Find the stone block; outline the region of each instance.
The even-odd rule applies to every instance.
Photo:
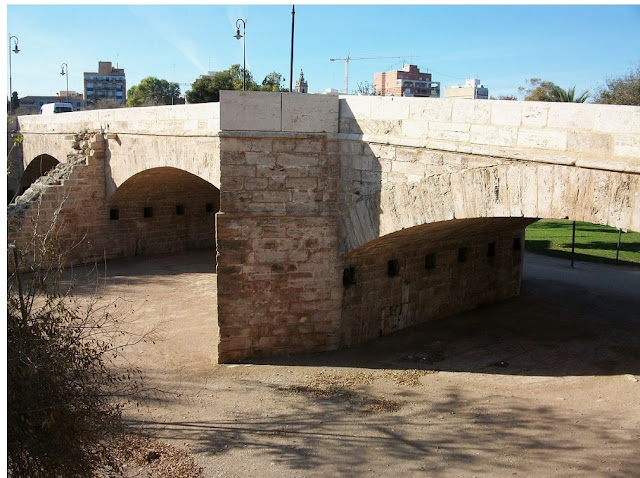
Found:
[[[282,93],[282,126],[281,130],[287,132],[306,132],[329,133],[338,133],[339,129],[339,101],[338,96],[328,95],[298,94]]]
[[[567,148],[567,131],[558,130],[536,129],[520,128],[518,132],[517,141],[517,146],[521,147],[542,149],[560,151],[565,151]]]
[[[567,151],[572,152],[585,153],[603,156],[610,156],[612,151],[612,134],[598,133],[590,131],[584,131],[570,130],[568,133]]]
[[[403,120],[409,118],[409,106],[411,99],[407,98],[383,97],[371,97],[371,118],[383,120]]]
[[[467,142],[470,140],[470,123],[448,123],[432,121],[429,124],[428,137],[438,140],[458,141]]]
[[[522,111],[521,124],[522,126],[537,127],[543,127],[547,125],[547,119],[549,107],[549,103],[532,101],[522,103]]]
[[[617,134],[614,136],[613,155],[617,157],[628,157],[635,158],[640,164],[640,134]]]
[[[453,100],[451,121],[455,123],[467,123],[479,125],[485,125],[490,123],[491,115],[491,102],[478,100],[457,99]]]
[[[421,138],[426,137],[429,127],[429,122],[425,119],[415,120],[411,120],[407,119],[402,121],[402,137],[408,137]]]
[[[453,100],[448,99],[424,98],[415,98],[411,100],[409,108],[409,119],[421,121],[424,120],[429,121],[450,122],[452,118],[452,112]]]
[[[590,104],[570,103],[550,103],[548,113],[547,126],[551,128],[570,129],[580,129],[593,130],[597,109]]]
[[[281,93],[245,91],[220,91],[220,118],[221,130],[226,131],[281,131],[282,123],[282,97]]]
[[[373,102],[373,98],[364,96],[350,96],[348,97],[339,98],[339,115],[340,119],[356,119],[362,117],[371,117],[371,106]]]
[[[518,129],[514,127],[500,126],[495,126],[471,125],[469,142],[476,144],[499,146],[515,146],[518,138]]]
[[[514,126],[520,126],[522,121],[522,103],[518,101],[512,101],[500,100],[491,102],[491,124],[497,125]]]
[[[595,121],[594,130],[600,132],[622,134],[628,133],[635,134],[640,134],[640,107],[636,106],[602,105],[593,105],[597,110],[595,114]]]
[[[400,173],[406,177],[406,181],[410,183],[418,182],[424,178],[425,172],[425,167],[423,164],[412,162],[394,162],[392,165],[392,172],[396,173]]]

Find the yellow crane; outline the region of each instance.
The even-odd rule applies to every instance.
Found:
[[[350,53],[344,58],[330,58],[330,61],[345,61],[345,94],[349,94],[349,61],[354,60],[372,60],[377,59],[392,58],[397,59],[401,58],[403,59],[408,57],[413,59],[413,56],[387,56],[365,57],[350,57]]]

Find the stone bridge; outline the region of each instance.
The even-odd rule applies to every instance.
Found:
[[[91,111],[19,118],[24,168],[22,188],[59,163],[66,163],[71,144],[88,159],[40,197],[40,216],[65,201],[58,218],[70,243],[74,243],[72,262],[170,252],[206,247],[217,247],[219,362],[231,362],[253,357],[330,350],[353,345],[411,326],[519,294],[525,226],[540,218],[567,218],[640,231],[640,107],[561,103],[309,95],[254,92],[221,92],[221,103]]]

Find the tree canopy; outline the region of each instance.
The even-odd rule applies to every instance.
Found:
[[[171,83],[166,80],[153,77],[147,77],[142,79],[139,85],[135,85],[127,91],[127,106],[151,106],[172,104],[172,100],[180,96],[180,88],[178,83],[172,82]]]
[[[575,86],[567,89],[567,90],[557,86],[554,86],[552,90],[552,101],[559,102],[567,102],[584,103],[590,96],[588,91],[583,92],[580,96],[576,97],[575,94]]]
[[[276,92],[283,91],[288,91],[282,85],[284,79],[280,73],[274,71],[266,75],[262,83],[262,91],[272,91]]]
[[[599,87],[594,97],[594,102],[602,104],[631,105],[640,106],[640,66],[637,66],[634,71],[633,69],[627,74],[621,77],[607,79],[604,86]]]
[[[286,91],[280,84],[285,80],[280,73],[274,71],[266,75],[261,86],[257,84],[249,70],[245,70],[238,64],[234,64],[227,70],[219,72],[212,76],[202,76],[193,83],[191,90],[186,92],[186,98],[189,103],[219,102],[219,92],[222,90],[243,90],[243,72],[245,75],[245,91]]]
[[[518,89],[521,94],[524,94],[524,101],[531,101],[564,102],[573,102],[584,103],[589,97],[589,92],[585,91],[578,97],[575,96],[575,86],[566,90],[556,85],[550,81],[544,81],[539,78],[531,78],[526,80],[529,84],[526,86],[520,86]]]

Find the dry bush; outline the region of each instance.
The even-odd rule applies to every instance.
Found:
[[[43,228],[35,228],[27,244],[8,243],[7,313],[7,442],[9,475],[17,477],[86,477],[101,469],[119,470],[120,464],[109,448],[109,441],[122,436],[121,408],[127,398],[140,386],[134,371],[119,369],[113,365],[122,347],[122,332],[117,317],[112,315],[108,306],[98,306],[98,300],[80,300],[73,295],[73,287],[61,281],[65,256],[57,247],[55,218]]]

